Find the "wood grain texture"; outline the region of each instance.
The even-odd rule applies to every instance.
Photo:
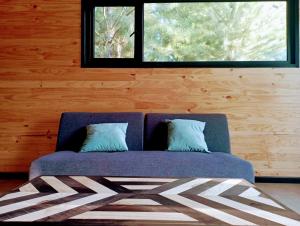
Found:
[[[259,68],[194,69],[94,69],[80,68],[80,0],[21,0],[17,1],[7,0],[0,0],[0,159],[0,172],[20,172],[27,171],[31,161],[40,156],[52,152],[55,147],[59,118],[62,111],[81,111],[98,112],[119,111],[213,113],[226,113],[229,119],[233,153],[252,162],[258,175],[267,176],[300,176],[300,70],[295,68],[286,69]]]

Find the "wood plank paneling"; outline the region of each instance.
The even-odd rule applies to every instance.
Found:
[[[300,176],[300,70],[296,68],[233,68],[220,69],[222,68],[140,69],[94,69],[80,68],[80,0],[25,0],[16,1],[8,0],[0,0],[0,159],[0,172],[20,172],[27,171],[31,161],[39,156],[52,152],[55,145],[60,114],[64,111],[120,111],[208,113],[226,113],[229,119],[233,153],[252,162],[258,175],[269,176]]]

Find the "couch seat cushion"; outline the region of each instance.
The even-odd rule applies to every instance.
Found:
[[[241,159],[230,154],[218,152],[210,153],[188,152],[147,151],[142,151],[138,152],[134,151],[107,153],[78,153],[70,151],[62,151],[49,154],[38,159],[32,162],[30,170],[30,179],[42,175],[86,175],[109,176],[137,176],[160,177],[201,177],[224,178],[243,178],[253,183],[254,177],[252,165],[247,161]]]

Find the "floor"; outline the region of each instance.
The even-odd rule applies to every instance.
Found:
[[[267,194],[268,194],[283,204],[296,212],[300,214],[300,184],[286,184],[280,183],[282,184],[264,183],[256,183],[256,186],[259,188]],[[22,179],[10,179],[6,180],[0,179],[0,193],[8,192],[10,190],[17,187],[23,183],[27,182],[26,181]]]
[[[13,189],[26,182],[26,180],[24,179],[0,179],[0,193],[4,193],[9,191]]]
[[[256,186],[266,193],[286,206],[293,210],[299,214],[300,214],[300,184],[290,184],[280,183],[276,184],[272,183],[256,183]]]

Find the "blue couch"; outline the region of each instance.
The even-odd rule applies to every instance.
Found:
[[[150,113],[145,115],[142,113],[94,113],[68,112],[62,114],[58,134],[57,144],[55,152],[39,158],[32,162],[30,169],[30,179],[42,175],[89,175],[112,176],[138,176],[161,177],[199,177],[230,178],[243,178],[253,183],[254,181],[254,175],[252,166],[249,162],[236,157],[231,154],[228,128],[226,116],[222,114],[174,114]],[[102,123],[107,122],[128,122],[128,126],[126,140],[129,150],[128,152],[101,153],[102,152],[82,153],[78,152],[85,138],[86,134],[85,126],[89,124]],[[165,120],[175,118],[192,119],[206,122],[206,126],[204,131],[206,142],[211,153],[189,152],[173,152],[165,151],[167,144],[167,126]]]

